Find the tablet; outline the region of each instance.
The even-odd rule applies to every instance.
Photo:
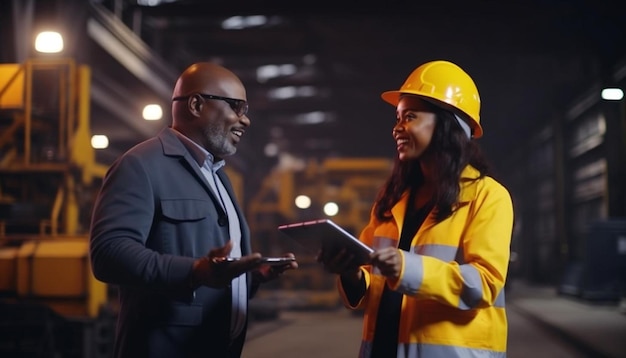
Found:
[[[293,261],[296,261],[295,257],[262,257],[260,262],[263,264],[271,265],[276,266],[281,266],[286,265]],[[237,257],[227,257],[222,260],[219,261],[222,262],[234,262],[239,260],[241,258]]]
[[[317,219],[319,220],[308,221],[283,225],[279,226],[278,230],[287,236],[293,239],[316,255],[322,249],[332,252],[336,252],[344,248],[353,253],[360,264],[366,264],[369,260],[369,255],[374,251],[369,247],[335,223],[329,219]]]

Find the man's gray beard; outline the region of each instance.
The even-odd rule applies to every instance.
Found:
[[[223,158],[232,155],[236,153],[236,147],[228,140],[228,135],[224,135],[224,133],[221,128],[218,128],[210,125],[204,134],[207,139],[210,148],[206,148],[213,154],[214,157]]]

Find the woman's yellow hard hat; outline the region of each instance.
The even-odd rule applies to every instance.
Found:
[[[399,102],[400,96],[404,94],[416,95],[421,97],[454,112],[469,124],[472,130],[472,137],[479,138],[484,134],[480,122],[480,99],[477,87],[471,77],[457,65],[448,61],[438,60],[425,63],[416,68],[408,77],[399,90],[382,92],[381,98],[396,107]]]

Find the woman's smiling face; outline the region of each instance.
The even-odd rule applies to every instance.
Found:
[[[405,95],[401,97],[396,109],[396,123],[392,132],[397,148],[398,156],[401,161],[417,159],[421,157],[429,145],[431,141],[434,131],[436,122],[436,116],[432,109],[433,105],[416,96],[409,95]]]

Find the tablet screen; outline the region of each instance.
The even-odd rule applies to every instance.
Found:
[[[308,221],[289,224],[279,226],[278,230],[296,241],[314,254],[317,254],[322,248],[331,252],[336,252],[344,248],[355,254],[358,260],[362,264],[369,262],[369,256],[373,251],[372,249],[360,241],[351,234],[329,219],[320,219],[318,220]]]

